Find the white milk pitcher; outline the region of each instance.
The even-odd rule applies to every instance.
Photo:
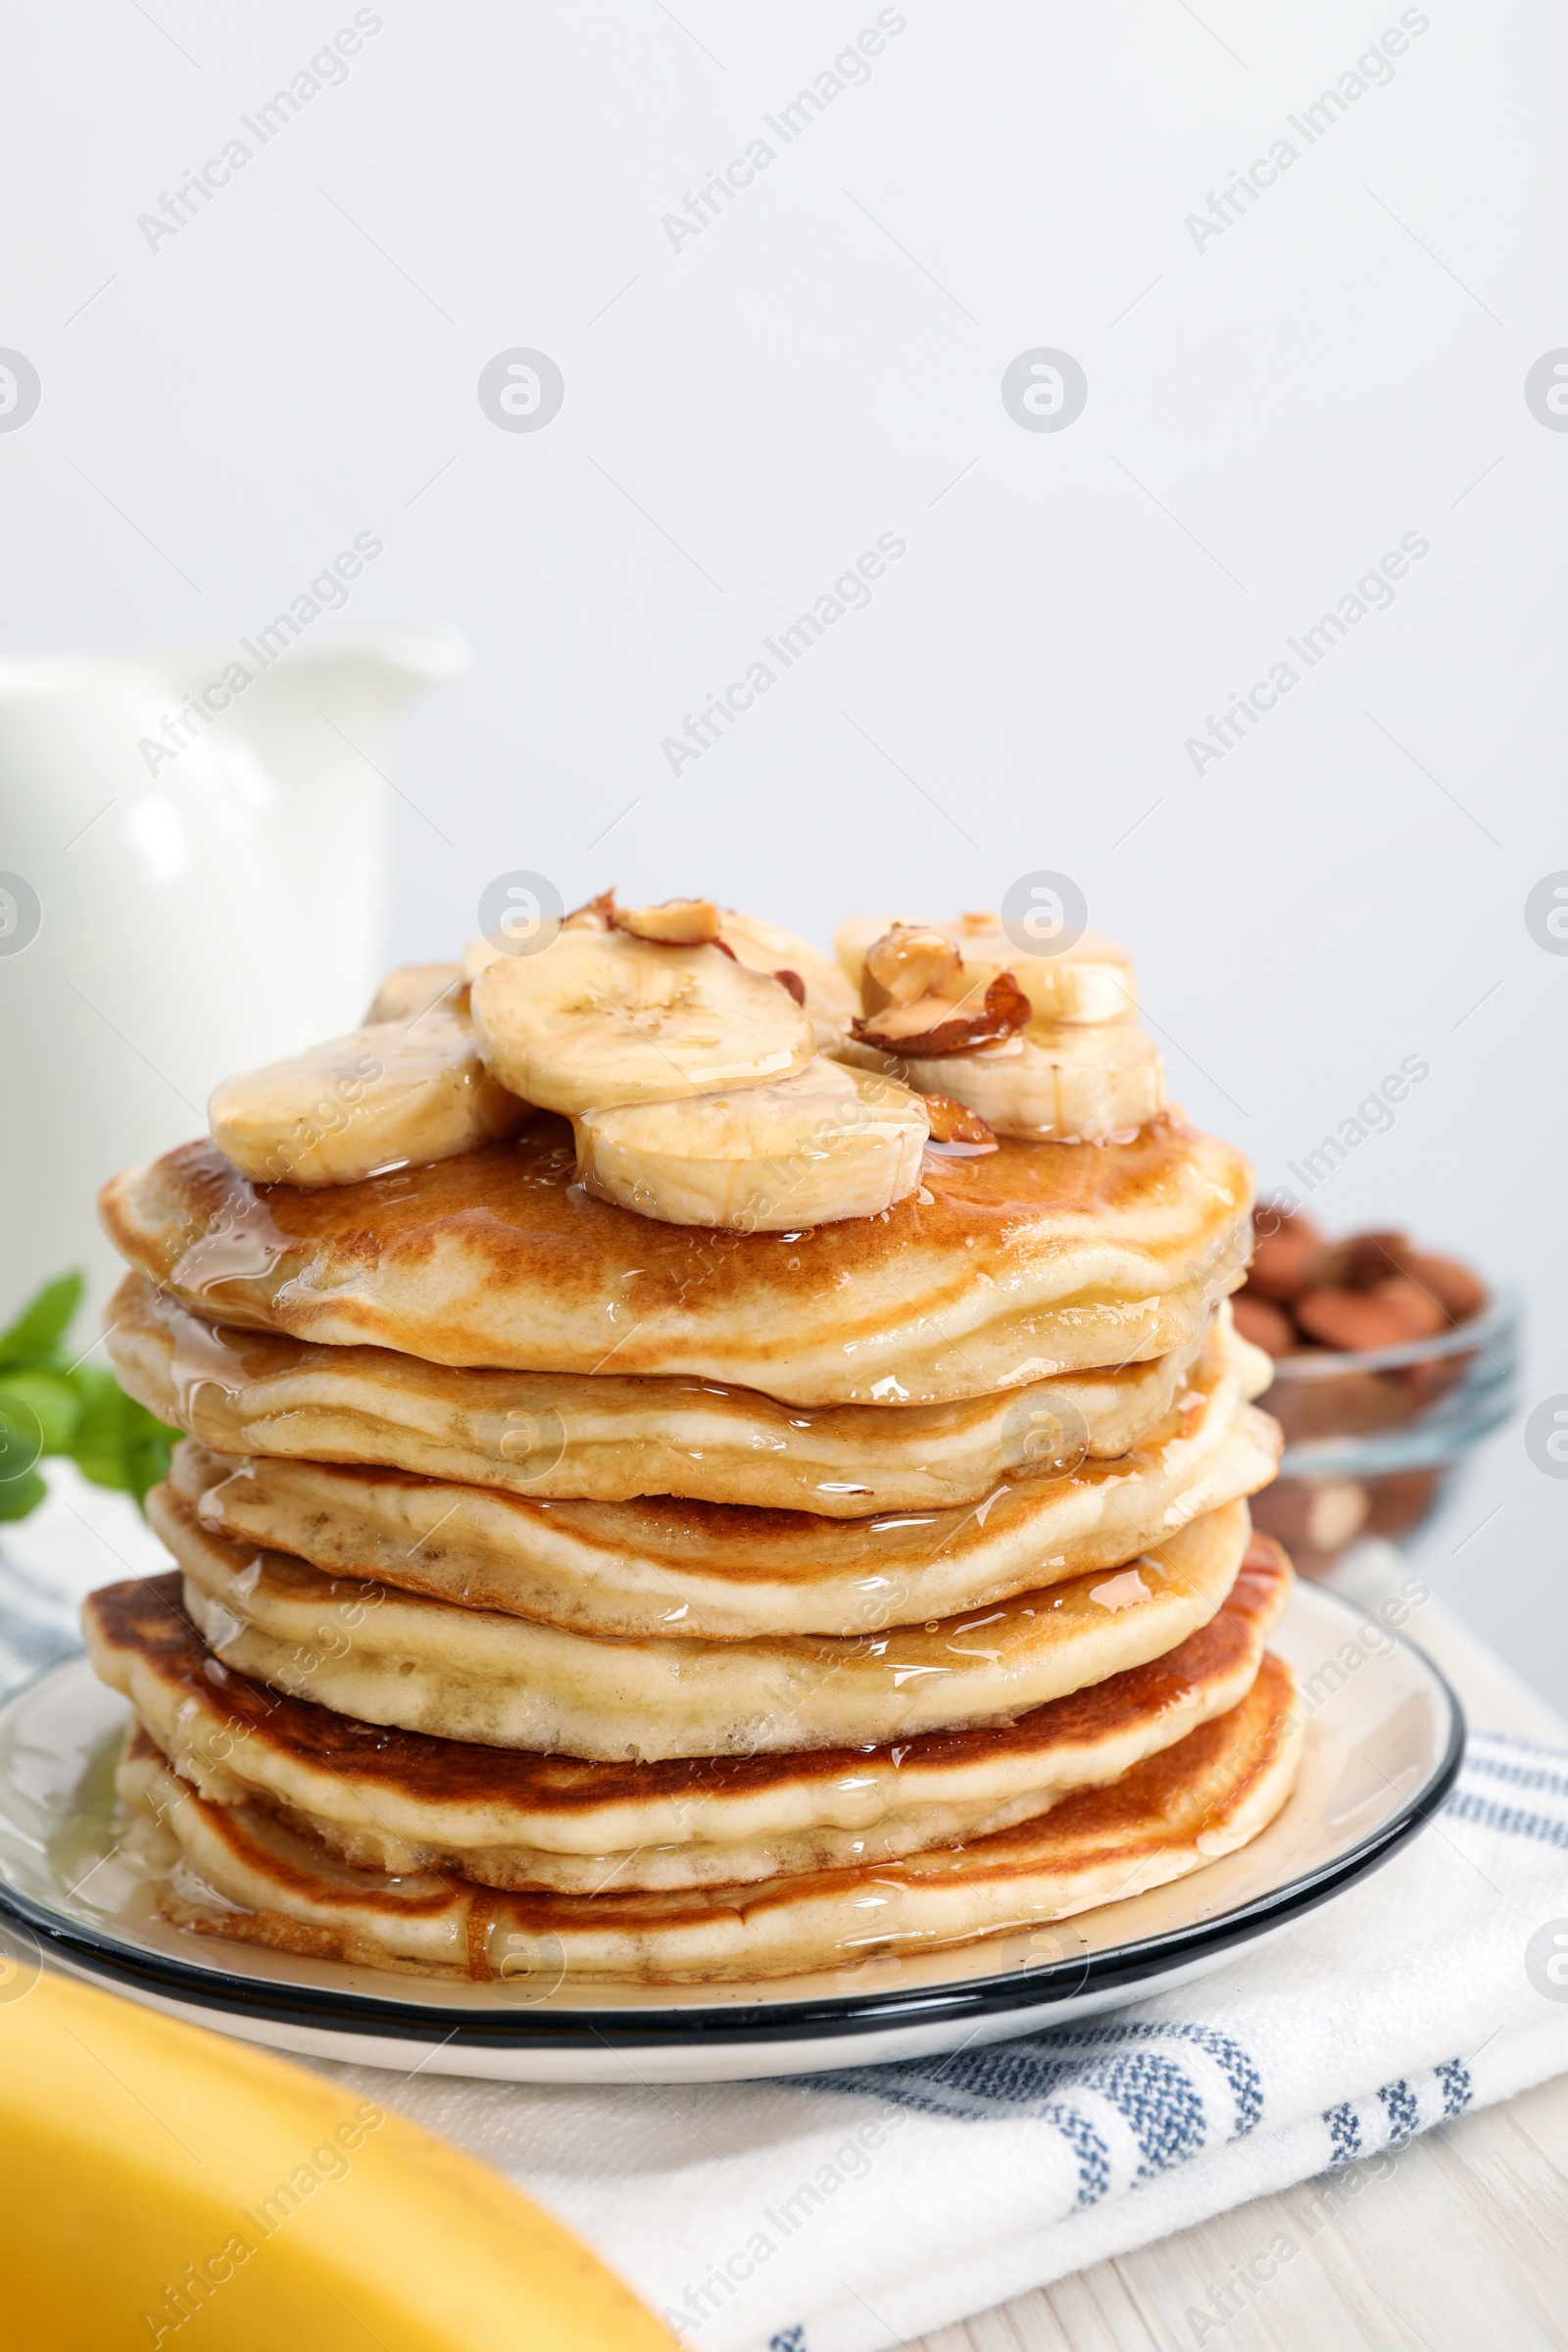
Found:
[[[291,647],[271,660],[208,653],[20,658],[0,662],[0,1111],[6,1138],[0,1172],[0,1318],[49,1276],[85,1263],[100,1301],[115,1262],[95,1224],[94,1194],[112,1172],[205,1132],[205,1101],[218,1079],[350,1029],[362,1018],[378,974],[385,844],[381,735],[409,698],[465,665],[463,643],[449,634],[392,633]]]

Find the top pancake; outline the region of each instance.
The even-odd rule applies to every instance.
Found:
[[[1250,1246],[1250,1172],[1237,1152],[1169,1118],[1153,1122],[1129,1143],[1082,1146],[1007,1142],[978,1157],[928,1152],[921,1187],[885,1213],[791,1235],[740,1235],[662,1224],[590,1197],[576,1181],[569,1129],[541,1114],[517,1141],[340,1188],[255,1187],[204,1141],[114,1179],[100,1198],[104,1224],[122,1254],[194,1310],[220,1322],[337,1345],[373,1344],[440,1364],[549,1372],[701,1375],[799,1403],[935,1403],[1029,1384],[1063,1371],[1152,1359],[1193,1342],[1219,1299],[1241,1282]]]

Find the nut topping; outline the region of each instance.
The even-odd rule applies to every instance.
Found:
[[[856,1020],[851,1031],[857,1041],[915,1059],[952,1054],[1006,1040],[1024,1028],[1030,1016],[1030,1001],[1008,972],[992,979],[982,1000],[928,995],[907,1004],[891,1004],[883,1010]]]
[[[949,1096],[936,1092],[924,1092],[921,1097],[927,1111],[930,1140],[940,1143],[958,1143],[981,1148],[998,1149],[996,1133],[982,1116]]]
[[[946,934],[929,926],[896,924],[867,950],[862,968],[862,1011],[869,1016],[890,1004],[906,1005],[925,997],[956,995],[961,963],[957,949]]]
[[[606,932],[613,926],[615,918],[614,890],[612,886],[566,914],[562,927],[565,930],[583,929]]]
[[[637,938],[659,944],[689,946],[717,943],[720,935],[720,913],[712,902],[705,899],[674,899],[659,905],[631,909],[611,908],[612,926]]]

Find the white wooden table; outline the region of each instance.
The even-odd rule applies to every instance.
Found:
[[[1185,2315],[1210,2309],[1208,2292],[1283,2230],[1298,2250],[1261,2292],[1224,2324],[1200,2332],[1204,2352],[1332,2352],[1350,2346],[1403,2352],[1557,2352],[1568,2344],[1568,2076],[1499,2105],[1455,2120],[1410,2142],[1374,2193],[1324,2218],[1318,2181],[1267,2196],[919,2340],[907,2352],[1199,2352],[1200,2331]],[[1434,1598],[1409,1631],[1452,1681],[1474,1725],[1568,1746],[1568,1725]],[[1370,1602],[1392,1588],[1405,1565],[1384,1547],[1366,1546],[1338,1588]]]

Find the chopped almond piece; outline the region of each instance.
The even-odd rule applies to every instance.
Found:
[[[606,931],[613,927],[616,912],[614,891],[612,887],[568,913],[564,919],[563,928],[568,930],[583,929]]]
[[[853,1024],[852,1034],[859,1042],[916,1059],[961,1053],[1008,1038],[1024,1028],[1030,1016],[1030,1002],[1008,972],[992,979],[981,1002],[927,995],[911,1004],[891,1005],[877,1014],[862,1017]]]
[[[997,1137],[987,1121],[972,1109],[942,1093],[926,1092],[921,1096],[927,1110],[930,1140],[941,1143],[959,1143],[979,1147],[997,1148]]]
[[[806,1001],[806,988],[802,976],[791,968],[782,968],[773,972],[771,976],[784,987],[798,1004],[804,1007]]]
[[[631,909],[614,909],[612,916],[613,926],[635,937],[659,944],[689,946],[718,942],[720,930],[720,914],[715,905],[705,899],[675,899],[654,906]]]
[[[862,1009],[868,1016],[890,1004],[907,1004],[925,997],[953,996],[962,968],[957,949],[946,934],[931,927],[897,924],[867,949],[862,969]]]

